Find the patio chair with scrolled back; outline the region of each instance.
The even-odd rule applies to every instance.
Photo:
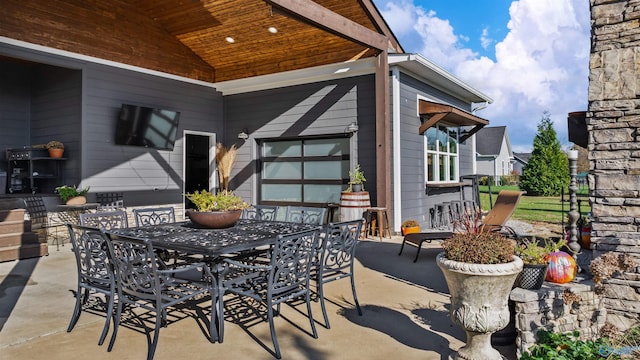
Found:
[[[98,229],[86,227],[74,224],[66,224],[69,232],[77,267],[77,290],[75,295],[76,299],[73,314],[66,332],[71,332],[77,323],[83,309],[83,304],[87,303],[90,296],[96,296],[100,294],[105,297],[106,313],[105,323],[98,344],[102,345],[106,337],[113,314],[116,289],[115,277],[112,268],[108,262],[107,245],[108,239],[104,233]]]
[[[136,227],[147,225],[156,225],[176,222],[175,211],[173,207],[159,207],[155,208],[134,209],[133,211]]]
[[[255,300],[245,303],[254,306],[256,301],[263,305],[260,309],[266,309],[274,350],[274,356],[280,360],[281,354],[276,335],[274,318],[279,311],[281,303],[287,303],[293,300],[304,299],[307,307],[307,314],[312,331],[312,336],[317,339],[317,332],[311,311],[309,283],[310,279],[310,270],[314,263],[313,258],[317,251],[320,227],[314,229],[287,235],[279,235],[273,249],[268,263],[257,263],[234,259],[223,259],[218,266],[218,278],[219,290],[218,313],[220,317],[219,326],[219,341],[223,342],[224,330],[224,305],[223,294],[228,293]]]
[[[288,206],[286,214],[285,221],[290,222],[302,223],[309,224],[315,224],[322,225],[325,220],[326,208],[320,208],[300,206]]]
[[[111,239],[107,243],[108,248],[109,260],[113,267],[116,281],[117,297],[116,315],[114,319],[114,327],[108,348],[108,352],[112,350],[117,336],[119,326],[124,318],[122,314],[125,305],[135,308],[141,308],[155,313],[153,337],[148,339],[147,360],[153,359],[159,336],[160,328],[167,325],[167,317],[168,309],[192,301],[210,301],[209,338],[210,342],[214,342],[218,339],[216,327],[216,309],[217,289],[216,280],[206,263],[194,263],[168,268],[164,267],[163,263],[156,255],[156,251],[150,241],[109,234]]]
[[[124,194],[120,192],[104,192],[102,193],[96,193],[96,197],[97,201],[100,205],[98,207],[100,211],[109,211],[124,210]]]
[[[352,293],[355,305],[359,315],[363,314],[357,298],[355,285],[354,270],[355,253],[364,219],[355,220],[328,224],[319,248],[318,265],[312,271],[312,279],[316,284],[316,289],[323,314],[326,328],[330,328],[330,325],[326,310],[324,294],[324,284],[330,282],[345,278],[350,278]]]
[[[278,206],[272,205],[253,205],[251,208],[245,209],[244,208],[241,219],[247,219],[269,221],[276,221],[278,213]]]
[[[119,228],[124,228],[128,227],[127,215],[125,211],[104,211],[106,212],[101,212],[80,214],[80,225],[86,226],[99,229],[105,230],[109,230]]]

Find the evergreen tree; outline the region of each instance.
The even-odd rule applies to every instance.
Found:
[[[526,195],[539,196],[551,196],[560,195],[562,190],[567,188],[570,181],[567,156],[562,150],[551,120],[548,112],[545,111],[541,120],[538,126],[538,132],[534,138],[532,154],[527,164],[524,168],[520,180],[520,188],[528,193]]]

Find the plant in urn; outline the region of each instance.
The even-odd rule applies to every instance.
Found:
[[[466,345],[450,356],[449,359],[480,360],[502,360],[501,354],[491,346],[491,334],[507,326],[510,316],[508,305],[508,299],[515,280],[523,267],[523,261],[514,254],[514,244],[498,232],[488,231],[479,226],[476,215],[472,214],[465,217],[462,222],[465,231],[455,233],[453,237],[443,242],[444,252],[437,255],[437,263],[444,275],[451,295],[450,315],[452,322],[465,330],[467,337]]]

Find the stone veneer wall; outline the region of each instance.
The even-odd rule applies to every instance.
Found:
[[[640,0],[617,1],[605,0],[590,0],[592,25],[592,40],[589,82],[589,104],[587,114],[587,124],[589,132],[589,155],[590,167],[589,182],[593,219],[592,227],[592,246],[594,258],[608,251],[626,253],[640,259],[640,155]],[[607,309],[607,322],[627,328],[640,319],[640,273],[636,270],[635,274],[626,274],[625,279],[612,280],[606,287],[605,302]]]
[[[578,329],[581,339],[595,339],[599,337],[599,331],[605,321],[606,315],[606,310],[600,307],[601,298],[594,291],[593,282],[559,284],[545,282],[542,288],[538,290],[528,290],[517,288],[511,291],[510,300],[515,303],[516,351],[517,357],[520,358],[521,354],[535,344],[537,331],[542,328],[556,332],[568,333]]]

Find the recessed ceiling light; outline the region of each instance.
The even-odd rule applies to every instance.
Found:
[[[268,30],[269,32],[274,34],[278,32],[277,28],[273,27],[269,27]]]
[[[229,43],[233,43],[236,41],[231,37],[226,37],[225,40]]]

